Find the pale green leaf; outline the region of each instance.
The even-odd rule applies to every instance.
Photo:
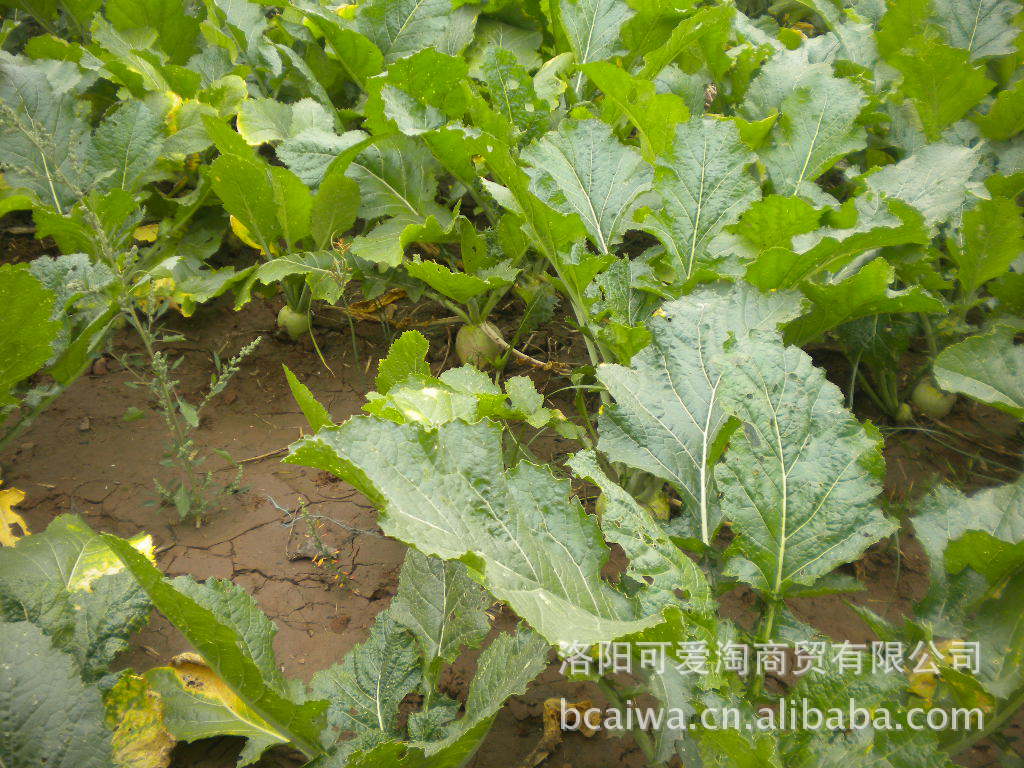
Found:
[[[695,117],[689,122],[678,126],[671,152],[657,163],[654,186],[661,198],[662,205],[644,219],[643,228],[660,239],[672,257],[678,281],[686,281],[709,262],[708,243],[726,227],[735,222],[748,206],[760,196],[759,186],[748,171],[748,166],[757,159],[740,141],[735,124],[729,121]]]
[[[821,195],[812,183],[845,155],[863,148],[865,144],[865,132],[856,122],[867,101],[858,87],[848,80],[832,77],[820,77],[792,92],[781,102],[781,115],[773,131],[771,142],[761,153],[770,178],[777,193],[784,195],[803,195],[814,200]]]
[[[337,742],[345,732],[350,732],[363,743],[368,739],[382,740],[398,736],[398,708],[403,699],[421,684],[422,677],[416,643],[411,632],[395,622],[388,611],[377,616],[367,641],[353,648],[341,663],[317,673],[312,680],[313,695],[328,701],[328,731]]]
[[[731,370],[722,379],[720,395],[724,410],[742,422],[714,476],[722,492],[722,505],[736,535],[728,572],[778,599],[798,585],[810,585],[842,564],[856,560],[867,547],[895,531],[896,525],[881,514],[874,501],[881,490],[869,467],[878,463],[880,448],[875,438],[842,407],[843,396],[803,351],[771,340],[740,339],[722,360]]]
[[[703,611],[709,611],[713,604],[710,588],[703,573],[694,561],[674,544],[669,536],[652,515],[618,485],[611,481],[600,468],[592,450],[574,454],[566,464],[578,475],[596,484],[607,502],[601,514],[601,526],[607,540],[611,543],[620,545],[629,561],[624,574],[639,586],[639,598],[645,611],[653,612],[666,607],[684,605]],[[680,601],[680,593],[686,594],[686,602]]]
[[[869,188],[886,197],[895,197],[917,208],[924,217],[926,224],[931,227],[943,222],[955,212],[964,202],[967,184],[978,163],[977,153],[969,148],[940,143],[928,145],[896,164],[887,166],[868,176],[867,181]]]
[[[0,167],[9,186],[28,188],[49,205],[63,213],[88,185],[88,180],[83,178],[84,156],[89,133],[88,124],[79,115],[73,88],[78,79],[76,65],[68,61],[53,70],[53,81],[48,77],[46,68],[40,63],[0,51],[0,102],[5,106],[0,118]]]
[[[356,417],[340,427],[323,431],[294,445],[288,461],[327,470],[353,483],[381,508],[380,524],[385,533],[415,546],[422,552],[448,559],[461,559],[497,599],[504,600],[550,642],[569,641],[592,642],[636,631],[657,619],[640,615],[637,605],[599,578],[608,553],[594,521],[586,516],[577,500],[570,497],[568,481],[555,479],[548,470],[524,461],[506,470],[502,457],[500,428],[488,421],[470,425],[456,420],[431,431],[365,417]]]
[[[599,120],[587,120],[563,125],[558,131],[549,133],[522,152],[522,158],[531,166],[526,169],[531,179],[531,191],[562,214],[579,214],[597,250],[606,254],[628,229],[633,228],[633,213],[641,203],[641,196],[650,189],[653,173],[637,151],[618,142],[607,125]]]
[[[383,54],[384,62],[389,64],[440,42],[450,21],[452,10],[452,0],[371,0],[360,5],[356,20],[356,29],[373,43]]]
[[[1014,23],[1014,17],[1020,13],[1020,6],[1010,0],[932,0],[936,17],[947,34],[949,42],[953,47],[968,50],[971,60],[1014,53],[1016,49],[1015,42],[1021,31]]]
[[[581,66],[588,63],[607,59],[621,52],[619,34],[622,26],[634,13],[623,0],[558,0],[561,25],[577,64]]]
[[[727,418],[719,400],[722,380],[728,369],[719,364],[724,345],[732,337],[743,338],[755,331],[771,331],[796,315],[799,306],[791,294],[764,295],[745,287],[732,291],[705,287],[682,299],[667,304],[649,323],[653,339],[651,345],[637,354],[630,369],[617,365],[600,365],[597,376],[616,403],[604,409],[599,418],[599,448],[611,460],[645,471],[670,483],[684,502],[684,533],[710,544],[721,518],[712,475],[714,443]]]
[[[94,133],[93,138],[86,155],[87,170],[93,178],[93,183],[103,189],[116,188],[130,192],[135,192],[160,155],[164,136],[162,121],[143,102],[130,102],[123,105],[101,123]]]
[[[961,393],[1011,414],[1024,421],[1024,346],[1014,344],[1012,331],[997,331],[991,333],[974,336],[944,349],[935,360],[934,371],[938,385],[948,391]]]
[[[421,554],[415,549],[409,549],[399,576],[399,588],[390,608],[391,617],[415,635],[423,661],[424,676],[429,687],[436,687],[443,664],[454,662],[463,648],[476,648],[485,638],[490,628],[486,610],[493,601],[482,588],[468,576],[464,565],[457,562],[448,562]]]

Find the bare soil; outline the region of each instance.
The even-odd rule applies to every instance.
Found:
[[[189,341],[174,351],[185,358],[177,373],[185,393],[193,398],[210,378],[212,351],[225,358],[259,334],[265,340],[202,421],[198,439],[208,448],[225,450],[244,465],[243,492],[225,498],[224,508],[200,528],[176,522],[174,510],[155,505],[154,479],[165,443],[164,427],[144,391],[127,387],[130,376],[105,357],[36,422],[20,443],[2,456],[4,482],[29,495],[21,509],[33,530],[42,530],[58,513],[78,512],[96,529],[129,536],[143,529],[155,535],[160,565],[168,575],[229,578],[249,589],[279,628],[275,648],[285,673],[303,679],[338,661],[367,634],[373,619],[392,597],[405,546],[381,536],[371,504],[346,484],[316,471],[281,463],[281,451],[307,427],[287,388],[280,364],[287,364],[340,421],[360,410],[366,390],[372,389],[375,364],[397,332],[378,323],[356,323],[353,330],[319,330],[317,338],[329,372],[308,343],[285,342],[272,335],[277,305],[255,302],[239,313],[224,305],[204,306],[194,318],[179,322]],[[1008,480],[1018,470],[1021,446],[1016,422],[962,399],[946,422],[897,431],[888,436],[886,494],[892,515],[906,515],[909,503],[940,478],[970,488]],[[524,695],[507,702],[472,768],[517,767],[541,736],[543,701],[550,696],[601,699],[583,684],[564,681],[554,662]],[[898,538],[874,548],[853,569],[868,587],[851,600],[893,620],[905,613],[927,586],[927,567],[908,525]],[[630,741],[570,734],[546,762],[550,767],[601,768],[643,766],[641,755]],[[841,598],[825,597],[796,601],[795,615],[835,638],[864,643],[870,633]],[[145,670],[188,648],[186,640],[165,620],[156,614],[122,664]],[[179,768],[219,768],[232,765],[240,744],[222,739],[179,746],[173,764]],[[311,514],[325,517],[322,539],[337,555],[337,565],[316,565],[304,522],[289,525],[289,514],[304,505]],[[544,348],[529,353],[573,362],[580,352],[567,342],[569,333],[544,333]],[[738,589],[725,598],[724,612],[747,625],[753,616],[754,596]],[[450,325],[430,329],[435,370],[450,364]],[[448,670],[444,684],[455,695],[464,695],[472,670],[472,655]],[[839,384],[845,381],[842,359],[827,353],[815,354]],[[263,767],[300,765],[294,756],[275,751],[260,762]],[[573,447],[551,439],[540,450],[555,460]],[[541,391],[555,391],[565,380],[544,373],[536,377]],[[235,469],[216,458],[219,478],[229,482]],[[132,422],[122,419],[131,406],[142,410],[146,417]],[[971,760],[983,766],[994,756],[981,749]],[[115,345],[122,352],[133,347],[127,335]]]

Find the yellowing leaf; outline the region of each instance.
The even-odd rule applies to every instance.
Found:
[[[167,768],[176,740],[168,731],[164,724],[164,704],[160,696],[150,688],[144,677],[126,673],[105,696],[107,726],[113,731],[112,742],[115,768]]]
[[[231,228],[235,235],[247,245],[259,251],[261,254],[266,255],[265,251],[252,237],[245,225],[232,214],[229,218]],[[275,256],[277,252],[272,245],[271,248],[272,252]]]
[[[146,679],[162,698],[165,706],[164,719],[170,732],[179,739],[187,741],[227,734],[245,737],[249,740],[242,754],[252,763],[269,746],[284,743],[288,740],[243,702],[224,681],[196,653],[184,653],[172,659],[169,667],[153,668],[146,673]]]
[[[97,537],[94,542],[90,542],[82,551],[72,577],[67,586],[70,591],[82,590],[90,592],[92,583],[102,576],[120,572],[125,568],[123,562]],[[140,534],[127,541],[139,552],[155,564],[154,542],[150,534]]]
[[[137,227],[133,232],[133,236],[136,241],[145,242],[155,242],[159,228],[158,222]]]
[[[30,533],[27,524],[21,516],[13,511],[12,507],[22,502],[25,498],[25,493],[19,489],[9,488],[0,490],[0,546],[13,546],[20,537]],[[19,535],[14,532],[14,526],[18,526],[23,533]]]

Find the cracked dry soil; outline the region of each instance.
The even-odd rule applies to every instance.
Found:
[[[59,513],[79,513],[96,529],[127,536],[145,530],[154,535],[160,567],[170,576],[230,578],[250,591],[279,628],[276,651],[285,674],[308,680],[314,672],[339,661],[352,646],[365,639],[374,617],[393,596],[405,547],[380,535],[373,507],[351,487],[323,473],[282,463],[280,454],[265,456],[298,439],[306,423],[289,393],[280,364],[287,364],[340,421],[359,411],[366,391],[372,389],[376,362],[396,334],[377,324],[357,323],[355,343],[349,332],[318,331],[318,343],[334,374],[325,369],[308,343],[288,344],[273,336],[276,307],[255,301],[239,313],[222,304],[204,307],[190,321],[179,321],[190,342],[175,351],[186,359],[177,372],[185,394],[193,399],[209,379],[212,349],[225,358],[259,334],[265,339],[223,395],[205,412],[197,438],[205,447],[225,450],[237,460],[266,457],[244,462],[243,492],[224,498],[224,508],[200,528],[177,523],[175,510],[154,505],[154,478],[167,437],[143,390],[126,387],[129,375],[104,358],[47,411],[17,445],[2,456],[5,482],[28,493],[21,509],[33,530],[41,530]],[[600,694],[583,684],[564,681],[553,662],[523,696],[509,700],[470,768],[517,768],[542,735],[543,700],[554,695],[603,703]],[[897,547],[875,549],[854,568],[868,587],[853,600],[896,619],[925,590],[927,567],[909,535]],[[554,768],[641,768],[641,755],[630,741],[570,734],[545,763]],[[889,444],[891,495],[902,495],[917,480],[963,466],[962,458],[900,438]],[[182,635],[156,613],[120,664],[140,669],[162,664],[189,647]],[[796,615],[834,636],[860,642],[871,640],[867,630],[839,597],[797,600]],[[178,746],[174,768],[226,768],[233,765],[241,743],[231,738]],[[323,543],[337,552],[335,565],[316,565],[304,520],[288,526],[288,511],[302,504],[314,515],[330,518],[322,530]],[[444,674],[443,686],[450,695],[464,698],[476,658],[469,652]],[[738,621],[749,623],[754,602],[751,593],[736,589],[727,599],[723,610]],[[302,765],[295,754],[271,751],[258,764],[264,768]],[[446,329],[440,329],[430,339],[435,370],[446,354]],[[556,460],[573,447],[549,440],[541,453]],[[985,426],[1013,443],[1013,424],[997,420]],[[235,470],[215,456],[210,463],[226,483]],[[133,406],[147,414],[128,423],[122,417]],[[132,339],[124,335],[115,343],[120,352],[132,348]],[[558,388],[556,379],[537,382],[542,391]],[[500,624],[514,619],[503,614]]]

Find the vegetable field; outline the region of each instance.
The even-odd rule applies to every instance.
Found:
[[[1012,0],[374,0],[337,6],[312,0],[0,0],[0,768],[460,768],[930,768],[1024,765],[1024,7]]]

